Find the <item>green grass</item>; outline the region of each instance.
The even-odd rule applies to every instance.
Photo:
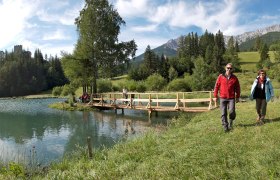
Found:
[[[262,126],[255,126],[255,102],[251,101],[237,104],[237,117],[234,124],[234,130],[227,134],[224,133],[220,120],[220,113],[219,109],[208,112],[195,115],[186,113],[180,115],[178,119],[173,119],[165,131],[158,132],[156,130],[149,132],[141,137],[124,143],[119,143],[111,149],[99,150],[94,152],[94,158],[91,160],[86,157],[86,150],[82,149],[78,154],[71,155],[71,158],[63,161],[52,166],[47,174],[34,178],[37,179],[267,179],[280,178],[280,141],[279,137],[280,119],[279,115],[280,101],[278,98],[276,101],[268,104],[267,118],[266,123]]]
[[[257,72],[258,69],[257,69],[256,65],[260,58],[260,56],[258,52],[241,52],[239,53],[238,54],[239,59],[240,57],[241,69],[244,71]],[[269,53],[270,59],[273,63],[274,61],[274,53],[271,51]]]
[[[73,106],[69,106],[71,105],[68,103],[62,102],[59,102],[51,104],[50,103],[49,107],[52,108],[63,110],[72,111],[91,111],[94,109],[92,108],[91,107],[86,105],[87,104],[78,103],[74,103]]]

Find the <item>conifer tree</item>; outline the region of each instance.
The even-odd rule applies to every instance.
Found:
[[[144,65],[147,69],[148,70],[148,74],[150,75],[156,72],[157,72],[158,58],[158,57],[151,49],[149,45],[148,45],[144,53],[144,62],[143,60]]]
[[[260,56],[260,59],[258,63],[257,64],[257,68],[261,69],[266,68],[270,69],[269,68],[271,67],[272,63],[271,63],[269,55],[269,51],[268,47],[266,43],[264,43],[261,47],[259,52]]]
[[[257,36],[255,41],[254,48],[255,51],[260,51],[263,45],[263,43],[260,37],[261,36]]]
[[[160,62],[158,66],[159,72],[160,75],[167,80],[168,80],[168,71],[170,66],[169,66],[168,62],[168,58],[166,57],[162,54],[160,60]]]
[[[237,39],[236,38],[235,43],[234,49],[235,47],[235,52],[240,52],[239,44]]]
[[[210,65],[206,63],[205,62],[202,57],[198,57],[194,64],[194,66],[195,66],[193,70],[192,81],[191,85],[193,90],[211,90],[214,88],[213,85],[215,82],[217,76],[217,72],[215,73],[213,73],[213,72]]]
[[[199,54],[204,58],[205,58],[206,48],[207,50],[208,46],[212,47],[213,50],[214,44],[214,34],[210,33],[208,33],[207,29],[204,34],[200,37],[199,44]]]
[[[233,37],[234,36],[231,36],[228,41],[226,51],[224,55],[224,60],[225,58],[226,63],[232,63],[235,70],[236,71],[238,72],[241,71],[241,68],[239,60],[238,54],[236,50],[235,43]]]
[[[217,34],[215,36],[215,45],[213,51],[213,60],[211,64],[211,68],[216,72],[223,72],[224,68],[224,67],[226,64],[226,63],[223,57],[224,54],[226,49],[225,46],[224,40],[223,33],[219,30]]]

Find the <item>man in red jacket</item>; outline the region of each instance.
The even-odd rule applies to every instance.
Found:
[[[218,90],[219,92],[220,102],[221,118],[223,127],[225,132],[230,132],[228,131],[232,129],[233,124],[233,120],[234,120],[236,116],[235,107],[235,103],[239,102],[240,94],[240,86],[238,78],[231,72],[233,72],[233,68],[231,63],[228,63],[225,67],[226,72],[224,73],[226,74],[220,74],[217,79],[214,90],[214,96],[217,102],[218,96]],[[229,123],[227,118],[228,112],[227,114],[227,109],[229,109]]]

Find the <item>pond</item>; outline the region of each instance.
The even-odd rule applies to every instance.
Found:
[[[65,111],[48,108],[48,104],[64,101],[63,99],[49,98],[44,99],[0,99],[0,162],[11,162],[11,161],[28,164],[34,163],[45,164],[55,161],[59,161],[67,153],[74,151],[79,146],[86,146],[87,137],[91,137],[93,148],[110,147],[119,142],[128,138],[133,138],[139,136],[150,128],[161,124],[165,125],[167,120],[177,114],[171,113],[160,113],[158,117],[153,117],[150,121],[146,112],[125,110],[123,115],[120,110],[116,113],[113,111],[93,111],[89,112],[73,111]]]

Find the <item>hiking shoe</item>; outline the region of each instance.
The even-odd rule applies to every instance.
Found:
[[[265,123],[261,120],[260,120],[256,122],[256,126],[260,126],[264,124]]]
[[[231,130],[228,128],[224,128],[224,132],[227,133]]]

